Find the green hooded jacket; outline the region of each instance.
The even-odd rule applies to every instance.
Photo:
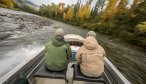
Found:
[[[70,59],[71,55],[71,49],[68,43],[64,41],[64,38],[62,37],[57,36],[54,38],[46,44],[45,49],[45,67],[50,70],[55,71],[59,71],[63,70],[67,68],[67,61]]]

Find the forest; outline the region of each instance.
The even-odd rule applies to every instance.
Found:
[[[128,7],[129,2],[128,1],[130,0],[108,0],[108,2],[105,0],[97,0],[97,3],[96,1],[95,6],[92,6],[93,2],[93,0],[89,0],[86,4],[81,4],[81,0],[78,0],[76,4],[69,5],[65,6],[67,5],[64,3],[54,4],[54,3],[46,5],[44,4],[41,5],[39,11],[35,12],[37,11],[33,8],[28,6],[21,7],[20,9],[23,10],[46,17],[64,22],[72,25],[79,26],[82,28],[95,31],[99,33],[108,35],[116,38],[120,38],[120,39],[135,45],[138,46],[145,48],[146,46],[146,1],[140,0],[133,0],[133,3],[129,6]],[[15,8],[19,7],[11,0],[0,0],[0,6],[11,8],[15,7]]]

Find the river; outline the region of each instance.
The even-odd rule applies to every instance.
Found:
[[[39,48],[42,46],[52,38],[55,30],[57,28],[62,28],[64,29],[66,34],[78,34],[84,37],[88,31],[89,30],[82,29],[78,27],[73,26],[49,19],[45,18],[35,15],[23,12],[0,8],[0,69],[0,77],[2,76],[22,62],[26,59],[33,55],[34,53],[38,52]],[[108,59],[119,69],[126,78],[132,82],[132,84],[145,84],[146,82],[146,52],[134,46],[127,44],[129,43],[122,42],[118,39],[110,37],[111,36],[102,35],[97,33],[97,40],[104,48],[106,52],[107,56]]]

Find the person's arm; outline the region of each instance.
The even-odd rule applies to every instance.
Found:
[[[100,45],[100,48],[103,54],[103,57],[107,56],[106,55],[106,53],[103,47]]]
[[[51,41],[49,41],[49,42],[45,44],[45,54],[47,51],[48,45],[49,45]]]
[[[105,50],[103,56],[106,57],[106,55]]]
[[[68,58],[70,59],[72,55],[72,52],[69,44],[67,44],[67,50]]]
[[[81,58],[82,48],[81,46],[77,52],[76,53],[76,57],[75,55],[77,63],[81,63]]]
[[[71,49],[69,44],[66,44],[67,48],[66,50],[67,58],[67,63],[69,63],[71,59],[72,54]]]
[[[104,57],[106,57],[106,53],[103,47],[102,46],[103,56]]]

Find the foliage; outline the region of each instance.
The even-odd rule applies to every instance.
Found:
[[[118,0],[109,0],[109,1],[106,8],[105,9],[102,15],[102,19],[105,23],[106,22],[110,21],[111,17],[113,17],[116,12],[116,5]]]
[[[86,4],[80,7],[76,14],[76,17],[80,19],[81,21],[85,21],[84,20],[89,18],[90,16],[90,7],[88,1]]]
[[[91,2],[92,4],[94,0],[90,0],[85,4],[81,4],[81,0],[78,0],[76,4],[74,5],[68,5],[66,8],[63,4],[53,4],[43,5],[40,7],[39,14],[46,17],[52,18],[52,19],[64,21],[69,24],[80,26],[87,29],[99,32],[100,33],[110,35],[114,37],[122,38],[124,40],[133,44],[140,45],[138,46],[146,47],[146,30],[145,28],[146,22],[144,22],[146,19],[146,1],[141,2],[141,0],[134,0],[132,5],[130,6],[132,7],[127,7],[128,3],[128,0],[109,0],[107,4],[105,6],[105,1],[107,0],[98,0],[95,4],[95,5],[91,10]],[[60,6],[62,5],[63,8],[61,12],[60,7]]]
[[[63,18],[65,21],[70,20],[73,18],[74,14],[73,8],[70,7],[65,14],[65,11],[63,14]]]
[[[136,26],[140,32],[145,33],[146,31],[146,22],[141,22],[143,23],[139,24]]]
[[[0,0],[0,7],[13,8],[14,8],[14,4],[13,0]]]
[[[126,11],[127,0],[120,0],[119,5],[117,7],[117,12],[120,13],[124,13],[125,9]]]
[[[80,26],[87,29],[96,31],[103,34],[112,35],[110,36],[121,38],[128,42],[138,45],[143,46],[141,47],[146,47],[146,21],[146,1],[138,0],[133,0],[133,4],[129,8],[127,7],[128,3],[128,0],[109,0],[107,4],[105,6],[105,1],[107,0],[98,0],[95,4],[95,5],[91,10],[91,4],[92,4],[94,0],[90,0],[85,4],[81,4],[81,0],[78,0],[76,4],[74,5],[68,5],[66,8],[64,3],[54,4],[54,3],[46,5],[44,4],[41,6],[40,7],[39,11],[30,6],[25,5],[21,6],[19,6],[11,0],[0,0],[0,7],[13,8],[15,7],[25,11],[43,16],[57,20],[65,21],[66,23],[74,25]]]
[[[17,10],[21,10],[35,14],[38,14],[38,10],[37,10],[33,7],[26,5],[18,6],[20,5],[15,4],[15,8],[16,7],[15,9]],[[18,9],[16,9],[16,8],[17,8]]]
[[[96,6],[92,8],[91,13],[91,18],[95,18],[95,16],[97,16],[99,11],[102,11],[103,9],[104,4],[105,0],[98,0],[95,5]]]

